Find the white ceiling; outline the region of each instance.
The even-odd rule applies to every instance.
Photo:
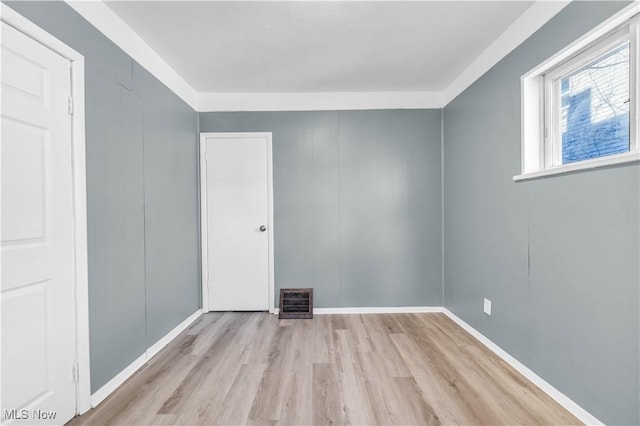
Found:
[[[277,1],[273,2],[167,1],[110,1],[106,4],[174,69],[196,92],[375,92],[442,91],[451,83],[531,5],[533,1],[510,1],[346,2]]]

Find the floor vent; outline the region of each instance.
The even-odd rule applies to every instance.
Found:
[[[295,289],[280,289],[280,302],[279,319],[309,319],[313,318],[313,288],[299,288]]]

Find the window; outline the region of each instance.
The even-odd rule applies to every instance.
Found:
[[[522,138],[522,175],[516,176],[516,180],[624,162],[640,160],[637,107],[638,83],[639,5],[634,3],[587,35],[522,77],[522,117],[523,121]]]

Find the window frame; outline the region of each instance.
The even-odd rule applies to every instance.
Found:
[[[585,66],[595,61],[623,44],[629,44],[629,83],[634,80],[632,71],[633,57],[631,48],[633,32],[626,24],[623,28],[605,37],[547,73],[543,76],[545,85],[544,94],[544,100],[545,116],[543,124],[545,128],[545,154],[544,161],[545,169],[549,169],[564,166],[562,162],[562,135],[561,126],[562,118],[561,95],[560,81]],[[635,117],[636,97],[629,85],[630,102],[629,109],[630,124],[629,141],[629,152],[637,151],[637,139],[631,129],[632,122],[631,117]],[[576,163],[587,160],[581,160]]]
[[[638,102],[640,98],[640,71],[638,67],[640,38],[640,4],[636,1],[612,17],[526,74],[521,77],[522,103],[522,147],[521,174],[512,177],[516,181],[629,162],[640,161],[640,130],[638,124]],[[628,40],[629,44],[629,76],[630,80],[629,133],[629,152],[616,154],[562,164],[562,144],[561,125],[554,125],[561,122],[560,80],[566,76],[597,59]],[[558,105],[551,105],[556,100]]]

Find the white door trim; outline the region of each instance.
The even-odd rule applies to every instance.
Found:
[[[75,287],[74,292],[75,298],[76,346],[75,350],[78,376],[76,391],[76,413],[81,414],[90,409],[90,363],[89,340],[88,297],[87,225],[85,145],[85,112],[84,73],[84,56],[68,46],[3,3],[0,6],[0,17],[1,21],[39,42],[71,62],[71,87],[73,103],[72,132],[73,202]]]
[[[202,299],[203,313],[209,312],[209,294],[207,285],[208,279],[208,269],[207,224],[208,213],[207,210],[206,147],[205,142],[208,139],[215,139],[244,138],[248,137],[261,138],[265,138],[267,145],[267,168],[268,212],[268,255],[269,275],[268,279],[269,289],[269,312],[273,314],[275,305],[274,274],[274,236],[273,213],[273,168],[272,145],[272,132],[201,132],[200,137],[199,153],[200,161],[200,192],[201,212],[200,216],[201,228],[201,247],[202,255],[201,259]]]

